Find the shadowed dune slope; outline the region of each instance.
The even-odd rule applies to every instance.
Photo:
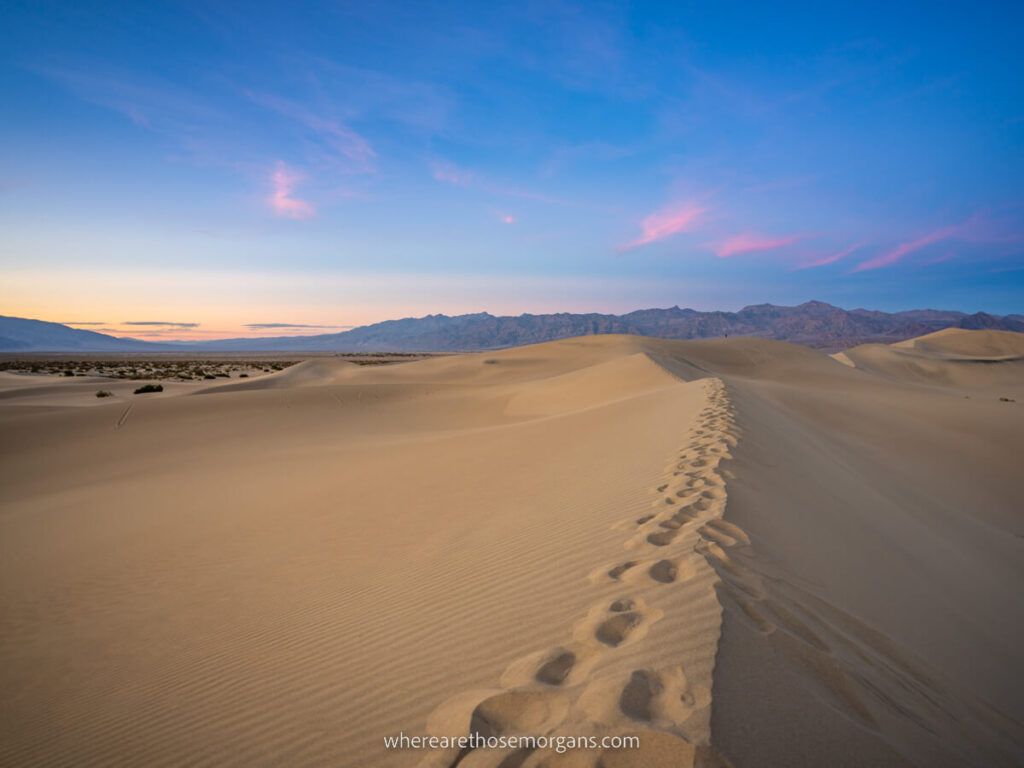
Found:
[[[1024,357],[1024,334],[1002,331],[983,330],[973,331],[950,328],[891,345],[897,348],[907,348],[940,355],[954,356],[993,360],[1019,358]]]
[[[1024,378],[1024,334],[998,331],[970,331],[958,329],[949,329],[891,345],[870,344],[858,346],[843,353],[851,366],[888,378],[926,385],[991,391],[998,395],[997,389],[1017,386]]]
[[[1024,527],[1019,500],[1019,461],[1024,452],[1024,375],[1014,359],[976,366],[969,376],[952,376],[938,360],[935,371],[851,368],[825,356],[785,344],[741,339],[689,344],[678,352],[678,364],[715,372],[726,383],[742,433],[729,468],[727,520],[745,531],[750,544],[710,555],[722,579],[718,590],[725,610],[715,676],[712,730],[714,745],[737,766],[1019,765],[1024,755],[1024,702],[1018,682],[1024,674],[1024,605],[1017,596],[1024,581]],[[977,343],[956,333],[954,352],[992,354],[991,335],[983,334]]]
[[[358,369],[359,366],[351,362],[334,358],[315,358],[301,362],[279,371],[246,381],[242,381],[203,388],[196,393],[218,393],[253,390],[276,389],[311,386],[322,386],[344,380],[347,374],[351,373],[351,369]]]

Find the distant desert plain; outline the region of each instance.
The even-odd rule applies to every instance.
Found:
[[[746,338],[681,341],[622,335],[587,336],[499,351],[367,362],[336,357],[189,361],[187,378],[152,360],[120,378],[113,362],[9,366],[0,375],[0,686],[0,764],[7,766],[692,766],[773,767],[1020,766],[1024,760],[1024,333],[952,329],[890,345],[869,343],[833,355],[785,342]],[[452,736],[638,737],[638,747],[386,749],[396,735]],[[163,390],[135,394],[148,381]]]

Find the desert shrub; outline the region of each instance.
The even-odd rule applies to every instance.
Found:
[[[240,375],[239,373],[239,378],[248,378],[250,374],[246,373],[241,373]]]
[[[162,392],[164,387],[160,384],[146,384],[134,390],[134,394],[141,394],[157,392]]]
[[[72,370],[68,369],[63,372],[64,377],[71,377],[75,376],[75,372]]]
[[[216,376],[212,374],[205,374],[203,378],[206,380],[215,380]]]
[[[104,398],[113,396],[112,392],[104,390],[97,391],[95,396],[98,398]]]

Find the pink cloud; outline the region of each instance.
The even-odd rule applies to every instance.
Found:
[[[620,250],[627,250],[639,247],[668,238],[681,233],[692,231],[702,220],[707,208],[691,201],[685,201],[667,206],[647,216],[640,222],[641,234],[637,239],[623,246]]]
[[[820,267],[837,262],[863,247],[864,242],[858,242],[838,252],[798,265],[796,269],[804,269]]]
[[[726,258],[745,253],[773,250],[796,242],[802,237],[798,235],[793,235],[778,237],[770,237],[748,233],[742,233],[730,237],[711,246],[716,256],[720,258]]]
[[[862,262],[854,268],[853,272],[866,271],[885,267],[898,262],[908,255],[934,243],[947,239],[961,232],[963,225],[956,225],[940,228],[911,241],[903,243],[890,250]]]
[[[515,216],[510,214],[499,214],[499,218],[503,223],[509,225],[514,224],[518,221]]]
[[[315,207],[310,203],[292,196],[295,188],[304,177],[291,169],[283,162],[278,163],[271,177],[272,191],[269,204],[276,215],[297,220],[312,218],[316,212]]]

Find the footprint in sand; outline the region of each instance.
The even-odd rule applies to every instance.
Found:
[[[619,699],[619,707],[624,714],[635,720],[649,722],[653,719],[652,702],[664,689],[659,677],[648,670],[637,670],[632,673],[629,681],[623,689]]]
[[[600,642],[612,647],[616,647],[626,640],[633,631],[641,623],[643,616],[637,611],[625,611],[614,615],[599,624],[594,635]]]
[[[558,649],[553,655],[538,668],[534,678],[539,682],[555,686],[563,684],[575,665],[577,660],[576,654],[570,650]]]
[[[638,639],[645,634],[648,626],[660,619],[663,614],[660,610],[648,608],[640,597],[621,597],[609,603],[603,603],[593,608],[588,615],[576,628],[574,634],[577,641],[584,643],[593,638],[607,647],[617,647],[629,640]]]
[[[514,734],[545,734],[562,722],[568,712],[568,701],[563,694],[546,691],[512,690],[497,694],[482,701],[473,711],[470,722],[470,732],[486,737]]]
[[[620,580],[623,575],[638,564],[636,561],[629,561],[615,566],[608,571],[607,574],[611,579],[616,581]]]
[[[717,544],[722,547],[729,548],[739,545],[750,545],[750,538],[739,526],[720,519],[710,521],[700,528],[700,533],[704,538]]]
[[[646,538],[647,542],[655,546],[666,546],[672,543],[674,539],[678,536],[680,530],[665,530],[649,534]]]
[[[681,666],[658,671],[647,669],[634,670],[620,692],[618,703],[619,710],[628,717],[639,722],[661,724],[672,723],[677,725],[686,721],[695,709],[710,706],[710,692],[700,685],[692,690]]]
[[[676,580],[678,573],[678,567],[674,562],[667,560],[661,560],[651,566],[648,572],[651,578],[661,583],[671,583]]]

